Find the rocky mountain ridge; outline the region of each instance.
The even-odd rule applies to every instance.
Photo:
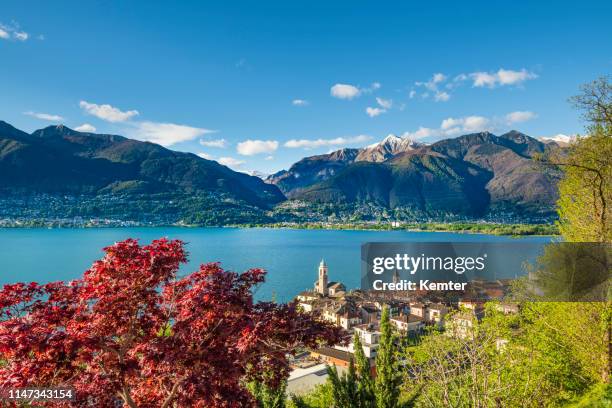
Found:
[[[545,143],[517,131],[511,131],[498,136],[488,132],[475,133],[439,141],[428,145],[391,135],[379,143],[360,149],[345,149],[327,154],[304,158],[296,163],[288,170],[270,176],[266,181],[278,186],[288,198],[309,202],[360,206],[366,204],[433,217],[445,214],[479,218],[492,213],[527,214],[551,214],[557,197],[556,185],[560,176],[560,172],[542,165],[536,158],[561,147],[554,143]]]

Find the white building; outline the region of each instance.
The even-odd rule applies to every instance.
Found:
[[[427,315],[427,306],[421,303],[415,302],[417,303],[411,303],[410,306],[410,314],[419,317],[423,319],[425,319]]]
[[[450,336],[461,338],[466,338],[472,335],[473,333],[474,324],[477,320],[475,313],[472,309],[463,309],[447,318],[445,325],[445,333]]]
[[[381,333],[379,329],[378,325],[370,324],[362,324],[354,327],[354,331],[359,337],[362,344],[365,356],[369,358],[374,358],[379,345]],[[351,347],[353,347],[353,351],[354,353],[354,348],[351,342]]]
[[[296,296],[296,301],[297,299],[298,304],[304,311],[308,312],[312,312],[314,309],[315,302],[322,297],[319,293],[314,291],[308,290],[302,292]]]
[[[399,330],[406,333],[417,333],[421,331],[424,327],[424,319],[421,317],[416,315],[410,314],[406,315],[405,314],[397,316],[390,318],[390,322]]]
[[[352,303],[344,302],[335,302],[323,308],[322,318],[347,330],[351,329],[353,327],[362,323],[361,319],[361,315],[354,305]]]
[[[444,322],[444,318],[448,312],[448,308],[441,304],[429,304],[426,313],[426,319],[428,322],[436,324],[442,327]]]

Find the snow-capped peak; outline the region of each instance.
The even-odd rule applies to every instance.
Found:
[[[392,133],[389,133],[383,140],[383,142],[396,141],[401,141],[402,139],[402,138]]]
[[[384,161],[393,156],[399,153],[412,150],[419,145],[412,140],[411,138],[401,137],[391,133],[386,136],[382,141],[370,145],[361,150],[357,158],[357,161],[372,161],[377,162]]]

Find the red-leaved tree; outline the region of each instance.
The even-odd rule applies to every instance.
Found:
[[[342,336],[338,329],[312,315],[298,310],[294,304],[278,304],[253,301],[252,288],[264,281],[265,271],[253,268],[241,274],[225,271],[216,263],[203,264],[198,271],[180,279],[176,276],[180,264],[187,261],[182,241],[161,239],[141,247],[136,240],[129,239],[104,249],[107,254],[92,266],[80,280],[39,285],[35,283],[6,285],[0,292],[0,388],[68,385],[76,389],[76,400],[63,403],[67,406],[112,407],[123,404],[128,407],[230,407],[254,406],[254,402],[244,383],[255,379],[273,387],[288,376],[288,355],[298,347],[315,347],[321,344],[335,344]]]

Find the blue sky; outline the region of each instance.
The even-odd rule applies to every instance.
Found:
[[[55,123],[102,133],[114,133],[161,143],[175,150],[190,151],[225,163],[236,169],[270,172],[285,168],[303,156],[317,154],[347,146],[365,146],[393,133],[429,141],[479,130],[501,132],[514,128],[536,137],[582,132],[583,125],[567,101],[580,84],[612,72],[612,1],[469,1],[395,1],[277,1],[208,2],[108,1],[50,1],[4,0],[0,4],[0,118],[28,132]]]

